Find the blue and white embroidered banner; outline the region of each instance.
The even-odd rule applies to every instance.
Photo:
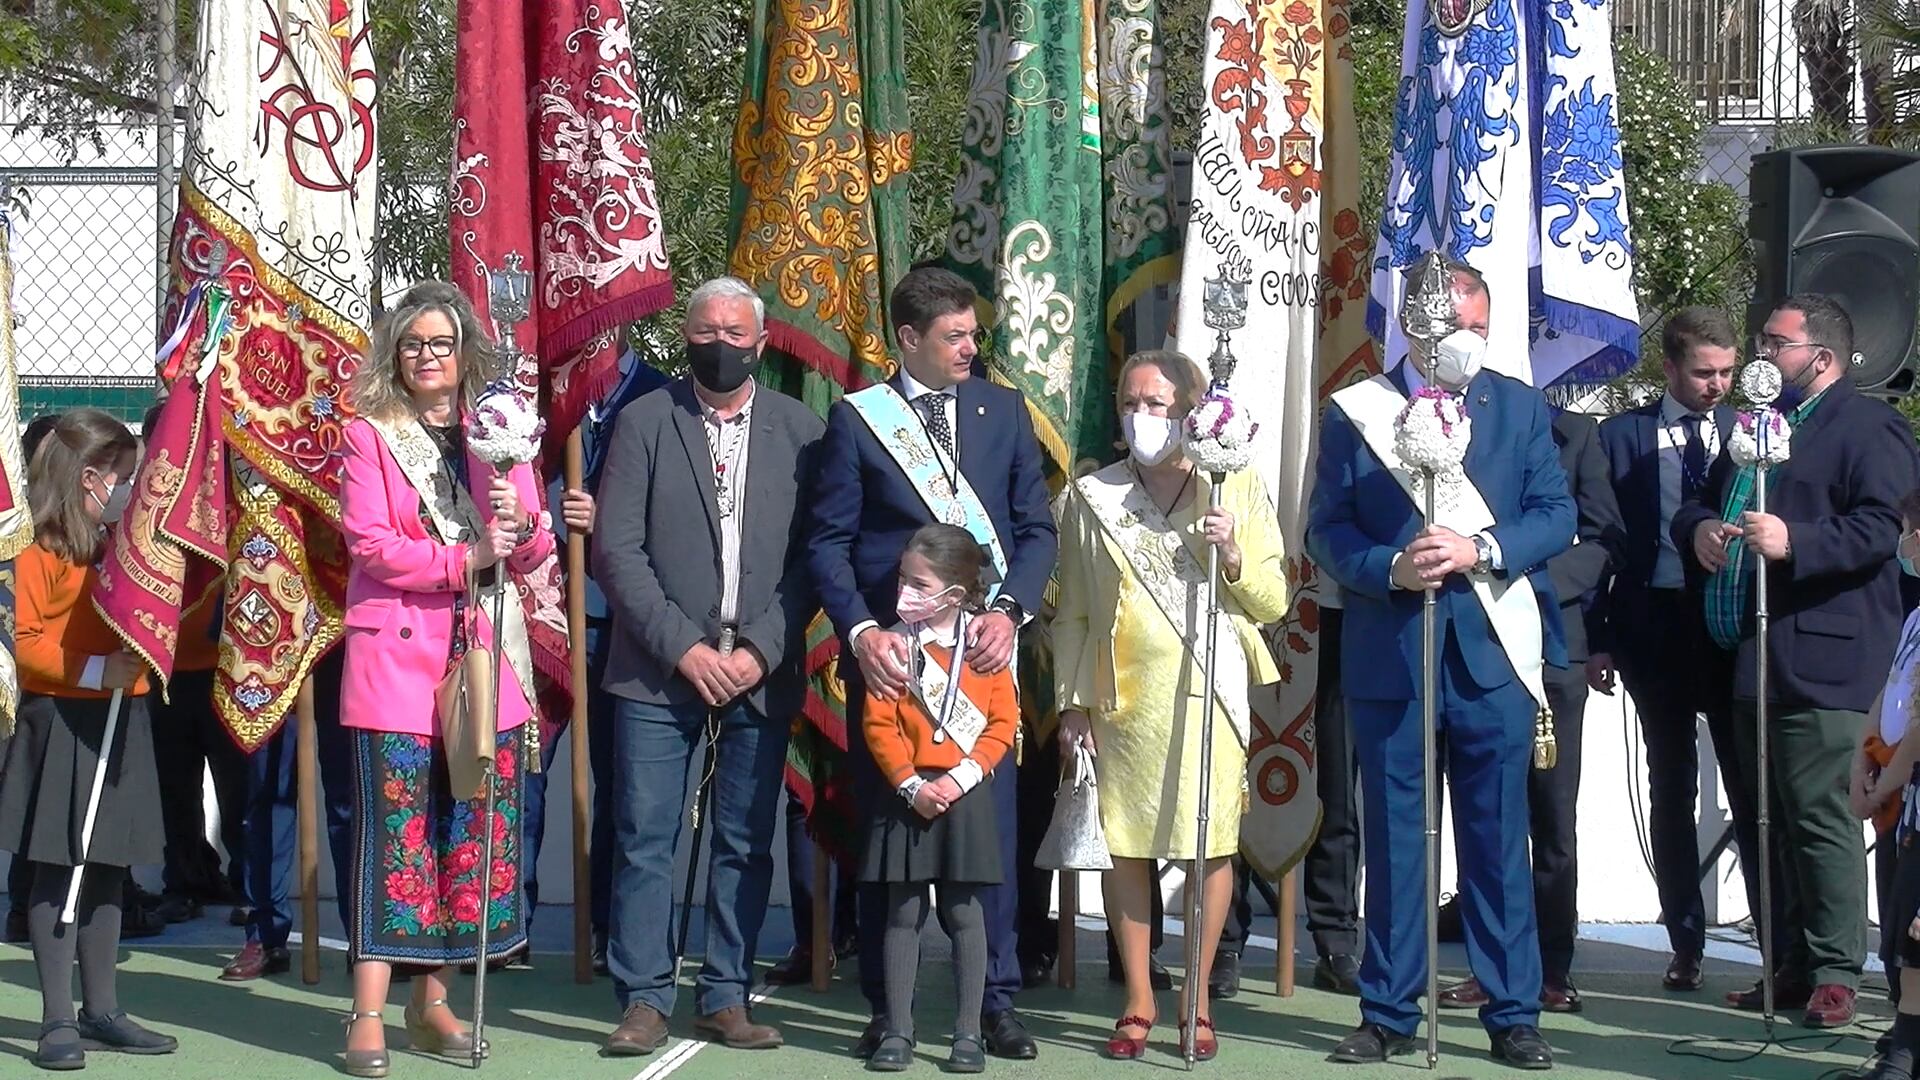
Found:
[[[1638,355],[1638,312],[1631,284],[1631,253],[1611,41],[1610,0],[1410,0],[1407,14],[1393,159],[1374,266],[1368,326],[1386,344],[1389,363],[1405,353],[1404,340],[1393,318],[1405,290],[1405,269],[1434,247],[1481,270],[1492,289],[1489,366],[1538,386],[1607,380],[1632,366]]]

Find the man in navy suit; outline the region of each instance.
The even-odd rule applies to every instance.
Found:
[[[900,349],[902,368],[880,394],[898,392],[928,443],[939,449],[940,475],[913,480],[852,400],[838,402],[829,414],[814,498],[810,564],[824,610],[841,635],[847,693],[850,728],[857,733],[857,713],[868,691],[894,697],[907,690],[908,641],[890,628],[897,624],[898,563],[911,534],[936,519],[929,504],[969,487],[985,520],[971,526],[990,530],[1007,565],[992,610],[969,623],[967,662],[985,674],[1009,665],[1020,626],[1037,610],[1057,556],[1058,541],[1042,471],[1041,451],[1022,395],[974,377],[977,327],[974,288],[949,271],[924,266],[910,271],[893,290],[888,312]],[[1017,947],[1016,784],[1011,760],[999,766],[1005,781],[993,784],[1004,864],[1003,884],[983,890],[989,950],[982,1030],[989,1050],[1002,1057],[1034,1058],[1038,1050],[1011,1002],[1022,983]],[[855,1048],[856,1057],[870,1058],[886,1026],[881,934],[885,920],[885,886],[862,885],[859,900],[859,968],[872,1019]],[[847,742],[864,799],[892,798],[856,733]],[[944,471],[956,462],[960,481]]]
[[[1753,472],[1723,457],[1696,498],[1675,514],[1670,535],[1677,550],[1705,574],[1704,609],[1709,635],[1736,655],[1732,686],[1739,765],[1757,788],[1757,648],[1752,590],[1754,558],[1765,560],[1770,602],[1768,716],[1770,816],[1780,830],[1789,940],[1772,973],[1776,1004],[1789,1009],[1804,1006],[1807,1027],[1834,1027],[1852,1023],[1862,959],[1865,868],[1860,821],[1851,814],[1846,793],[1852,746],[1895,650],[1905,612],[1895,551],[1901,529],[1898,505],[1920,485],[1920,462],[1911,428],[1889,405],[1861,394],[1848,377],[1854,333],[1847,313],[1829,296],[1803,293],[1780,301],[1756,338],[1755,354],[1778,365],[1785,385],[1776,404],[1792,427],[1790,460],[1768,471],[1766,513],[1753,509]],[[1729,996],[1734,1006],[1756,1010],[1762,1005],[1757,989]]]
[[[1451,778],[1467,947],[1473,973],[1490,998],[1480,1012],[1496,1057],[1525,1069],[1552,1068],[1552,1052],[1536,1029],[1543,983],[1529,863],[1528,777],[1539,705],[1535,695],[1543,660],[1565,666],[1557,602],[1544,564],[1573,542],[1578,519],[1542,395],[1516,380],[1481,369],[1491,299],[1482,277],[1462,264],[1447,264],[1443,285],[1454,309],[1453,332],[1432,345],[1415,339],[1411,361],[1335,396],[1323,423],[1307,537],[1310,556],[1338,582],[1344,595],[1342,680],[1361,775],[1367,884],[1360,1026],[1333,1051],[1336,1063],[1377,1062],[1412,1051],[1427,973],[1425,859],[1423,808],[1422,590],[1437,588],[1439,633],[1436,714],[1445,771]],[[1493,522],[1468,534],[1422,520],[1422,510],[1404,485],[1391,431],[1395,414],[1427,383],[1420,370],[1432,355],[1439,388],[1460,397],[1472,425],[1462,483],[1441,494],[1443,522],[1476,490]],[[1517,592],[1533,609],[1489,605],[1485,597]]]
[[[1705,713],[1727,795],[1751,910],[1758,910],[1756,797],[1736,766],[1730,697],[1732,656],[1707,637],[1697,581],[1688,582],[1685,561],[1669,535],[1674,514],[1700,491],[1723,452],[1735,415],[1726,403],[1737,358],[1737,335],[1729,318],[1718,309],[1691,306],[1673,314],[1663,329],[1662,344],[1667,390],[1658,400],[1603,421],[1599,433],[1625,528],[1613,543],[1622,556],[1611,583],[1593,607],[1588,678],[1593,689],[1612,695],[1617,669],[1638,714],[1648,771],[1649,830],[1655,880],[1672,955],[1662,983],[1669,991],[1699,990],[1707,924],[1700,884],[1701,868],[1694,807],[1698,791],[1698,716]]]

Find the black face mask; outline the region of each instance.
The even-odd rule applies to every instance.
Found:
[[[690,371],[701,386],[716,393],[729,394],[744,384],[750,376],[759,359],[752,347],[738,346],[724,340],[717,339],[709,342],[688,344],[686,348]]]

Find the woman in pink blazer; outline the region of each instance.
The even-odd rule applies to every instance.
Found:
[[[511,955],[526,945],[519,873],[525,735],[532,715],[526,634],[510,575],[530,572],[553,551],[553,536],[541,515],[533,472],[522,464],[503,477],[467,451],[463,420],[492,373],[495,351],[467,298],[451,285],[431,281],[414,286],[376,329],[369,354],[350,387],[356,419],[345,428],[342,522],[350,556],[341,716],[354,741],[356,838],[349,937],[355,989],[344,1065],[352,1076],[383,1077],[389,1066],[381,1017],[394,963],[416,972],[404,1021],[414,1048],[451,1057],[470,1056],[473,1037],[447,1007],[447,971],[453,965],[476,961],[479,919],[488,919],[490,959]],[[502,641],[496,768],[500,791],[493,820],[486,822],[484,795],[452,790],[436,715],[436,691],[467,649],[489,649],[497,632]],[[480,855],[489,823],[494,833],[495,861],[491,882],[481,882]],[[496,581],[509,589],[502,628],[488,622]]]

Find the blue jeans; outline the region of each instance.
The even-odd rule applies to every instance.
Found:
[[[613,823],[612,730],[616,699],[602,688],[611,634],[606,620],[590,620],[587,627],[589,768],[592,777],[589,852],[590,884],[590,920],[593,933],[604,935],[608,929],[612,871]],[[542,747],[542,771],[525,775],[523,814],[523,872],[529,928],[535,915],[539,894],[537,866],[544,834],[548,770],[563,739],[553,739]]]
[[[246,937],[271,949],[286,946],[293,923],[288,890],[297,848],[296,712],[289,710],[280,729],[247,758],[247,786],[245,824],[245,897],[254,910],[246,929]],[[344,927],[348,924],[352,846],[350,823],[352,812],[352,774],[350,741],[339,721],[340,677],[343,650],[337,647],[315,665],[313,675],[319,768],[327,841],[334,868],[338,910]]]
[[[676,902],[682,886],[673,873],[674,857],[689,805],[687,774],[711,711],[701,702],[664,706],[618,700],[613,737],[615,851],[608,957],[621,1010],[639,1002],[671,1017],[675,1000]],[[756,943],[765,916],[773,870],[771,849],[777,811],[783,799],[788,722],[770,720],[738,701],[718,711],[718,750],[704,832],[712,839],[706,902],[705,957],[696,982],[696,1007],[703,1016],[745,1003],[752,980]]]

